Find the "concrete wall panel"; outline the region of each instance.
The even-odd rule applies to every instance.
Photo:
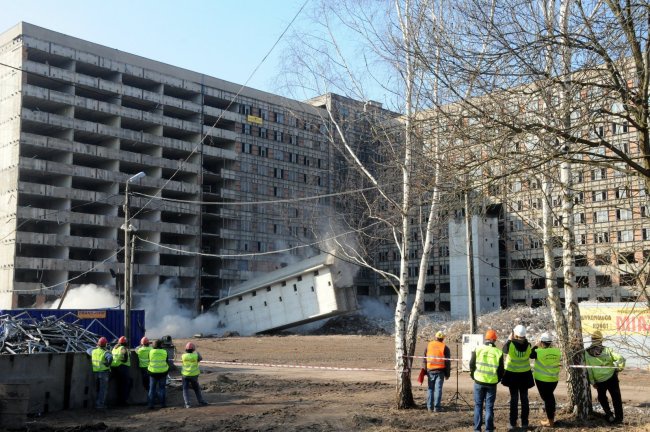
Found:
[[[0,368],[3,372],[0,376],[0,384],[20,384],[29,387],[29,402],[27,407],[29,415],[71,409],[90,408],[94,406],[95,394],[95,385],[89,356],[84,353],[53,353],[45,354],[0,355]],[[131,377],[133,384],[130,399],[131,403],[144,403],[146,399],[137,367],[137,356],[132,352],[131,364]],[[115,383],[111,380],[108,399],[109,404],[115,404]]]

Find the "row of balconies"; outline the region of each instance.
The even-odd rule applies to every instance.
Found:
[[[577,288],[577,295],[579,299],[586,299],[598,297],[610,297],[614,296],[619,297],[628,297],[633,295],[628,289],[618,286],[609,286],[605,287],[593,287]],[[545,289],[535,290],[529,289],[527,290],[511,290],[510,295],[511,299],[516,300],[539,299],[545,299],[549,295]],[[560,288],[560,297],[564,298],[564,290]]]
[[[164,115],[161,110],[152,112],[122,106],[117,103],[105,102],[85,97],[77,96],[50,89],[39,87],[35,85],[25,84],[23,87],[23,95],[37,99],[47,100],[65,105],[99,112],[105,115],[110,115],[123,117],[148,123],[148,127],[161,125],[195,133],[201,133],[200,113],[196,113],[197,121],[187,120]],[[225,111],[211,107],[205,107],[205,111],[210,114],[215,116],[234,121],[240,121],[238,114]]]
[[[84,248],[93,249],[112,250],[116,249],[117,244],[115,239],[91,237],[87,237],[64,235],[37,233],[18,231],[16,235],[16,244],[26,244],[61,247]]]
[[[162,104],[200,114],[202,105],[192,101],[181,99],[155,92],[149,91],[128,85],[107,80],[98,77],[94,77],[59,68],[51,65],[47,65],[26,60],[23,64],[23,70],[35,74],[57,79],[66,82],[76,86],[85,86],[113,94],[117,97],[123,95],[152,102],[158,104]]]
[[[60,186],[55,186],[19,181],[19,190],[24,201],[25,205],[33,205],[25,194],[51,199],[86,201],[90,203],[101,203],[113,206],[120,206],[123,202],[123,196],[116,196],[113,194],[103,192],[72,188]],[[173,201],[159,200],[156,205],[156,211],[161,212],[170,212],[195,215],[199,212],[200,205]],[[135,208],[144,207],[151,199],[134,195],[130,197],[131,206]],[[117,214],[116,208],[114,213]]]
[[[195,152],[199,141],[193,142],[151,134],[143,131],[136,131],[78,119],[71,118],[51,113],[35,111],[23,108],[21,112],[23,121],[31,121],[62,128],[83,131],[99,135],[103,135],[107,138],[117,138],[140,142],[183,152],[190,154]],[[235,139],[237,135],[232,132],[219,129],[213,129],[212,133],[226,139]],[[226,157],[236,153],[229,151],[223,151],[219,152],[214,152],[214,156]],[[211,148],[206,145],[205,148]]]
[[[140,78],[153,82],[163,84],[197,94],[203,93],[216,98],[226,99],[222,90],[209,88],[191,80],[186,80],[168,75],[160,72],[108,58],[102,57],[96,54],[90,53],[67,47],[48,41],[43,41],[24,34],[23,39],[24,46],[34,50],[39,50],[45,55],[51,54],[104,69],[106,73],[118,73]],[[157,64],[152,61],[152,66]]]
[[[119,228],[124,222],[124,218],[118,216],[89,214],[74,212],[67,210],[59,210],[55,211],[47,209],[42,209],[26,207],[19,207],[17,213],[18,219],[27,219],[42,220],[56,222],[60,224],[67,223],[82,225],[98,226]],[[138,219],[132,222],[139,231],[162,232],[192,236],[196,236],[200,235],[200,228],[194,225],[151,221],[143,219]]]
[[[31,170],[40,173],[46,173],[54,175],[58,175],[69,176],[122,184],[133,174],[112,171],[96,168],[72,165],[64,163],[21,157],[20,163],[22,178],[27,175],[26,171]],[[164,186],[165,190],[170,191],[181,192],[189,194],[198,194],[200,191],[200,184],[183,182],[159,178],[145,177],[140,180],[140,186],[160,189]]]
[[[23,132],[21,135],[21,144],[51,150],[57,150],[70,153],[84,155],[93,156],[111,161],[113,160],[139,164],[146,166],[166,168],[175,170],[179,168],[179,161],[151,155],[131,152],[114,148],[111,148],[56,138],[39,135],[32,133]],[[187,161],[181,167],[181,172],[197,174],[200,169],[198,164]]]
[[[37,74],[62,80],[74,85],[84,86],[114,94],[117,99],[122,95],[153,103],[157,105],[173,107],[190,113],[201,114],[233,122],[243,123],[247,120],[245,115],[184,99],[178,98],[158,92],[154,92],[107,80],[97,77],[93,77],[48,65],[29,61],[25,61],[23,66],[24,70]],[[117,105],[85,98],[81,98],[52,90],[53,93],[59,93],[53,98],[49,96],[50,100],[86,108],[122,115],[114,111],[115,109],[130,110],[130,114],[124,114],[133,118],[151,121],[160,116],[159,114],[123,107]],[[198,86],[196,97],[200,97],[202,91],[210,94],[209,88]],[[115,107],[109,110],[104,109],[98,104],[111,105]],[[187,122],[183,120],[175,119],[182,122],[196,125],[199,122]],[[74,99],[84,99],[85,101],[78,102]],[[38,95],[28,91],[25,94]],[[157,124],[163,124],[159,121],[152,121]],[[216,89],[211,92],[222,92]]]

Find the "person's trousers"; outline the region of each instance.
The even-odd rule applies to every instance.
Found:
[[[118,366],[111,369],[112,373],[115,378],[117,386],[117,405],[126,405],[130,393],[131,381],[129,371],[130,373],[130,367],[122,364]]]
[[[198,402],[201,404],[207,404],[203,398],[200,387],[198,381],[198,376],[182,376],[182,392],[185,405],[188,406],[190,405],[190,401],[189,388],[191,387],[194,392]]]
[[[162,407],[166,407],[166,387],[167,373],[166,373],[149,374],[150,381],[148,395],[148,407],[153,408],[155,404],[157,397]]]
[[[510,395],[510,425],[515,426],[517,422],[519,399],[521,402],[521,413],[522,427],[527,426],[529,419],[529,411],[528,386],[518,386],[512,385],[509,387]]]
[[[139,367],[140,371],[142,382],[143,387],[148,394],[149,386],[149,373],[147,368],[145,367]]]
[[[609,379],[600,383],[596,383],[597,394],[598,400],[605,412],[607,416],[611,416],[611,410],[606,393],[609,391],[614,409],[614,416],[617,421],[623,421],[623,408],[621,395],[617,373],[616,373]]]
[[[554,392],[559,382],[547,382],[543,381],[535,380],[536,385],[539,393],[544,403],[546,414],[548,419],[553,420],[555,419],[556,401],[554,396]]]
[[[444,380],[444,370],[427,370],[428,380],[427,405],[427,409],[430,411],[437,410],[441,410],[442,391]]]
[[[475,404],[474,409],[474,431],[480,432],[483,422],[483,406],[485,402],[485,418],[486,432],[494,431],[494,407],[497,389],[496,385],[486,385],[474,383],[474,400]]]
[[[96,397],[95,408],[101,409],[106,408],[106,399],[107,395],[110,372],[108,370],[100,372],[95,372],[96,384]]]

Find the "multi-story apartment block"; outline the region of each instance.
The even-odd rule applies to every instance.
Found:
[[[135,296],[172,279],[178,299],[197,308],[218,298],[221,289],[281,266],[283,261],[313,254],[303,246],[311,235],[311,211],[327,200],[300,202],[292,199],[323,195],[331,191],[330,150],[323,137],[322,112],[313,106],[127,53],[21,22],[0,35],[0,128],[2,220],[0,258],[0,308],[31,306],[60,295],[64,287],[92,283],[112,287],[123,278],[123,238],[125,182],[141,171],[147,175],[129,184],[131,225],[135,228],[134,280]],[[285,257],[263,252],[286,250]]]
[[[180,301],[198,308],[209,304],[231,286],[312,254],[319,226],[331,216],[329,209],[342,205],[321,195],[368,186],[350,172],[347,160],[332,149],[335,135],[326,110],[330,109],[346,125],[350,140],[367,163],[387,163],[371,130],[372,121],[395,122],[396,115],[375,102],[361,102],[330,94],[302,103],[23,23],[0,35],[0,201],[0,239],[0,308],[31,306],[59,296],[67,285],[95,284],[120,288],[123,272],[125,182],[141,171],[147,175],[129,184],[131,225],[135,228],[134,279],[135,296],[170,280]],[[643,187],[638,181],[613,168],[575,168],[577,279],[581,299],[626,300],[632,296],[632,268],[650,256],[650,216]],[[541,304],[546,296],[540,235],[533,226],[541,217],[540,181],[532,176],[509,181],[485,199],[487,213],[472,217],[475,267],[475,295],[481,312],[516,303]],[[441,209],[431,259],[426,269],[425,312],[452,311],[461,316],[467,304],[465,236],[458,203]],[[367,269],[357,275],[357,294],[376,297],[389,304],[396,300],[392,286]],[[414,217],[408,271],[410,288],[414,291],[419,271],[423,221]],[[398,274],[399,256],[391,244],[373,244],[370,260],[378,267]],[[613,124],[599,133],[615,135],[635,153],[635,141],[625,125]]]

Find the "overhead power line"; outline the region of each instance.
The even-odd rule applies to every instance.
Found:
[[[306,201],[317,200],[317,199],[341,196],[364,192],[379,188],[376,185],[371,187],[334,193],[305,197],[285,199],[260,201],[238,202],[212,201],[201,201],[185,200],[160,197],[137,192],[131,193],[135,195],[172,202],[202,205],[220,205],[239,206],[258,205],[271,204],[286,203]]]

